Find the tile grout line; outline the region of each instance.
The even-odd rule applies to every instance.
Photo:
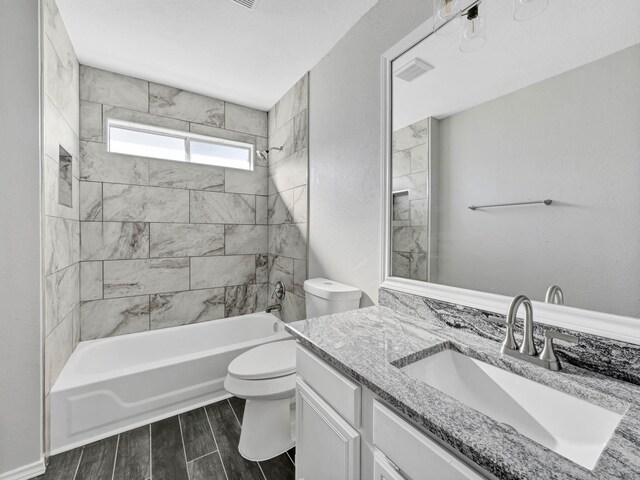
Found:
[[[213,430],[210,419],[207,412],[206,407],[201,407],[204,408],[204,409],[208,424],[209,424],[210,430],[213,436],[214,442],[216,446],[216,450],[217,450],[221,465],[222,465],[224,474],[226,479],[229,480],[229,478],[222,458],[220,449],[218,444],[217,441],[215,433]]]
[[[82,460],[84,452],[84,447],[82,447],[82,448],[75,471],[73,475],[72,480],[75,480],[77,476],[79,469],[80,464]]]
[[[291,456],[289,452],[289,450],[285,452],[287,456],[294,466],[295,468],[295,462]]]
[[[116,464],[118,456],[119,445],[120,439],[120,434],[118,434],[117,438],[115,455],[114,456],[113,466],[112,473],[112,480],[115,478]]]
[[[189,461],[186,463],[192,463],[205,457],[213,454],[218,453],[217,447],[216,450],[212,451],[200,456]]]
[[[183,448],[183,452],[185,463],[185,468],[187,472],[187,478],[190,480],[190,476],[188,467],[188,463],[186,453],[186,449],[183,432],[182,424],[181,415],[177,415],[181,437],[182,444]]]

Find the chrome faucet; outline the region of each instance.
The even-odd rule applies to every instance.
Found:
[[[564,298],[562,289],[558,285],[553,285],[548,288],[545,298],[545,303],[564,305]]]
[[[282,311],[282,305],[278,303],[278,304],[269,305],[266,309],[266,313],[271,313],[275,311],[280,312]]]
[[[506,318],[506,332],[505,337],[502,343],[501,353],[516,358],[556,371],[561,369],[561,365],[559,360],[555,353],[553,341],[554,338],[577,344],[578,338],[574,336],[553,331],[544,331],[545,340],[544,347],[539,357],[533,339],[533,309],[532,304],[529,298],[523,295],[519,295],[512,300],[509,306]],[[518,309],[522,304],[525,308],[524,332],[522,344],[518,347],[513,331],[516,321]],[[490,319],[495,322],[495,317]]]

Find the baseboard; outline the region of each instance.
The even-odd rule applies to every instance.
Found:
[[[43,457],[38,461],[28,465],[23,466],[8,472],[0,474],[0,480],[28,480],[40,475],[42,475],[45,471],[45,462]]]

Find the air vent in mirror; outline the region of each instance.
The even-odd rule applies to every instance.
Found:
[[[256,9],[258,4],[260,0],[232,0],[233,2],[246,8],[252,11]]]
[[[422,60],[418,58],[415,58],[403,66],[399,68],[394,72],[394,76],[399,79],[408,82],[410,82],[421,76],[434,68],[433,66]]]

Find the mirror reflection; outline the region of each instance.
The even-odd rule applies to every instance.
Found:
[[[517,1],[491,0],[472,2],[435,1],[436,31],[392,63],[392,126],[391,271],[393,276],[512,296],[522,293],[543,302],[549,286],[560,285],[566,305],[629,316],[640,316],[640,47],[640,1],[620,0],[613,9],[610,3],[593,0],[535,2],[538,10],[523,11]],[[437,12],[448,5],[459,7],[447,19]],[[473,21],[483,39],[473,39]]]

